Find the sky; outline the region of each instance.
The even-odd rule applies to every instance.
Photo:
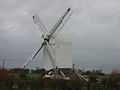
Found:
[[[104,73],[105,72],[110,72],[114,69],[120,69],[120,14],[120,0],[0,0],[0,66],[2,66],[2,60],[5,59],[5,67],[8,68],[21,67],[22,65],[32,53],[37,48],[41,45],[41,35],[39,34],[37,26],[33,23],[32,18],[34,14],[34,13],[38,13],[48,30],[50,30],[60,16],[64,13],[67,8],[71,8],[74,13],[73,14],[70,19],[64,27],[60,33],[67,34],[69,34],[72,38],[73,48],[74,62],[76,67],[81,69],[84,67],[85,70],[100,69],[102,69]],[[37,56],[34,61],[30,63],[31,64],[27,66],[30,68],[42,67],[43,59],[42,50]]]

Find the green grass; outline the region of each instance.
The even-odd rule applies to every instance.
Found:
[[[30,78],[38,78],[42,75],[38,74],[28,74],[26,75]]]
[[[108,75],[98,75],[99,80],[100,79],[104,78],[108,78]],[[90,77],[88,75],[84,75],[84,77],[88,79]]]
[[[108,78],[108,75],[99,75],[100,80],[102,78]]]
[[[14,76],[14,78],[19,78],[19,74],[17,73],[10,73],[8,74]]]

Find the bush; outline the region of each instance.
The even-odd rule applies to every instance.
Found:
[[[14,76],[13,75],[9,75],[9,72],[7,70],[3,69],[1,69],[0,72],[0,83],[5,85],[6,86],[11,88],[13,84]]]
[[[102,78],[101,79],[101,84],[104,86],[108,85],[107,84],[108,78],[104,77]]]
[[[98,78],[98,74],[97,73],[93,71],[93,72],[90,73],[89,78],[90,82],[96,83]]]
[[[4,69],[0,69],[0,81],[6,81],[9,76],[8,73],[8,71]]]
[[[111,86],[109,87],[120,88],[120,71],[116,70],[115,70],[109,75],[108,80],[108,85]]]
[[[24,70],[20,70],[19,75],[20,79],[24,79],[27,78],[27,75]]]

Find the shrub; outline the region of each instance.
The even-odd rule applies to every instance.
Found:
[[[27,76],[24,70],[20,70],[19,75],[20,79],[24,79],[28,77]]]
[[[110,74],[108,78],[108,85],[115,88],[120,88],[120,71],[116,70],[115,70],[111,73]]]

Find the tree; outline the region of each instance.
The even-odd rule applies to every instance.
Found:
[[[108,78],[108,85],[115,88],[119,88],[120,90],[120,71],[116,70],[115,70],[111,73],[110,74]]]
[[[5,84],[3,85],[7,85],[6,86],[11,88],[13,83],[14,77],[13,75],[9,75],[9,72],[5,69],[0,69],[0,83]]]
[[[92,85],[93,83],[94,90],[95,90],[95,86],[98,79],[98,74],[94,71],[90,73],[89,77],[89,81]]]

